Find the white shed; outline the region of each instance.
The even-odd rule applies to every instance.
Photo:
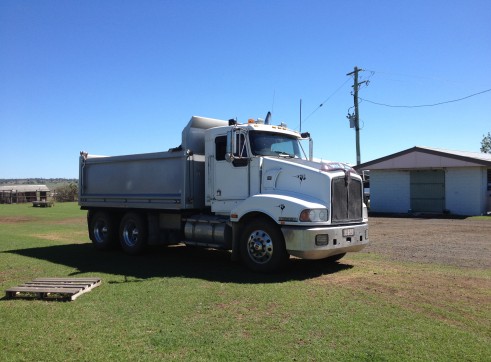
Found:
[[[448,213],[458,215],[483,215],[491,210],[491,154],[456,151],[417,146],[412,148],[356,166],[357,172],[370,171],[370,212],[399,213],[417,212],[426,213]]]

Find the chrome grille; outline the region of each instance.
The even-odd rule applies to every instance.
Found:
[[[360,180],[354,179],[348,175],[345,177],[339,177],[332,180],[331,200],[332,204],[332,223],[336,223],[357,222],[362,221],[362,184]]]

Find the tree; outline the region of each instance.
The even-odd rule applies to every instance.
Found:
[[[489,131],[487,134],[487,136],[483,134],[483,138],[481,142],[481,146],[480,151],[483,153],[491,153],[491,135]]]
[[[56,187],[55,193],[55,197],[56,201],[61,202],[77,201],[78,191],[78,185],[74,183],[69,183],[71,184],[64,185],[57,188]]]

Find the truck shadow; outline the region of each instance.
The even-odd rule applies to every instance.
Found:
[[[253,273],[238,263],[231,262],[229,252],[180,246],[152,248],[146,254],[135,256],[127,255],[118,250],[103,252],[95,250],[91,243],[81,244],[62,245],[5,251],[3,252],[39,259],[66,266],[78,270],[70,275],[75,277],[80,274],[91,273],[89,274],[101,273],[114,275],[113,281],[108,279],[108,283],[138,282],[148,278],[165,277],[180,277],[195,278],[226,283],[242,283],[246,284],[265,283],[276,283],[297,280],[304,280],[352,268],[352,265],[340,263],[329,263],[322,261],[291,259],[286,269],[278,273],[272,274]]]

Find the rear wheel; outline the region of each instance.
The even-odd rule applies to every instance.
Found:
[[[272,222],[265,220],[254,220],[247,225],[242,233],[241,246],[241,256],[244,263],[250,270],[261,272],[273,272],[282,268],[286,263],[289,257],[287,253],[283,236],[278,226]]]
[[[114,220],[112,216],[108,212],[98,211],[90,219],[89,232],[89,236],[93,243],[96,248],[100,250],[107,250],[113,248],[116,244],[117,236],[117,232]]]
[[[147,244],[147,236],[148,234],[145,219],[142,215],[135,213],[126,213],[121,221],[119,231],[120,242],[123,249],[126,253],[131,254],[138,254],[142,252],[145,248]]]

